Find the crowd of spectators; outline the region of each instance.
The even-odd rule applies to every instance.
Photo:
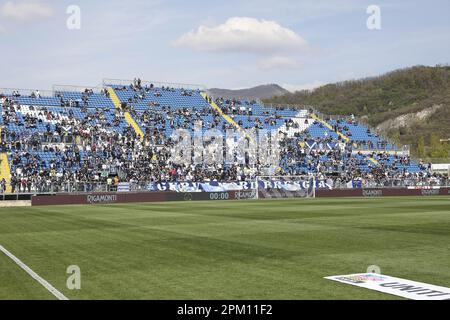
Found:
[[[194,130],[193,122],[203,121],[202,131],[215,128],[224,132],[232,127],[217,111],[210,107],[176,108],[169,106],[159,106],[153,109],[151,105],[144,111],[135,109],[132,104],[149,93],[173,89],[165,86],[154,91],[154,85],[142,86],[141,79],[135,79],[131,87],[137,94],[119,109],[95,108],[86,104],[75,106],[59,95],[64,112],[56,111],[51,107],[39,106],[27,106],[27,111],[12,97],[1,96],[2,124],[0,150],[9,154],[11,170],[11,192],[52,191],[85,190],[97,184],[117,185],[121,181],[143,186],[149,182],[178,181],[213,181],[234,182],[254,179],[259,175],[297,175],[314,173],[321,179],[332,181],[333,186],[348,186],[349,182],[359,179],[363,185],[371,183],[383,184],[389,181],[410,181],[427,178],[438,178],[430,173],[428,164],[420,164],[422,171],[414,173],[398,169],[400,165],[406,167],[412,162],[408,156],[393,156],[383,153],[370,155],[379,162],[378,166],[367,160],[368,156],[360,153],[355,155],[352,144],[335,141],[330,137],[312,137],[307,132],[293,136],[282,135],[280,143],[280,165],[275,168],[252,162],[246,156],[231,163],[208,164],[174,163],[170,160],[174,143],[169,133],[176,129]],[[247,103],[235,100],[217,99],[223,113],[253,117],[253,126],[258,129],[274,120],[282,120],[286,128],[297,126],[291,119],[280,116],[275,108],[263,111],[263,115],[253,116],[252,102]],[[141,140],[125,120],[124,111],[129,112],[146,134]],[[84,103],[93,92],[87,89],[81,96]],[[19,126],[21,130],[10,130],[10,123]],[[5,189],[7,181],[1,180],[0,191]],[[192,95],[192,90],[183,90],[183,95]],[[310,141],[315,142],[315,148],[308,147]],[[108,96],[107,89],[101,93]]]

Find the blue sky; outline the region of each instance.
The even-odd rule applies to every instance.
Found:
[[[304,1],[295,0],[201,1],[164,1],[160,0],[140,1],[100,1],[0,0],[0,88],[51,89],[53,84],[89,86],[99,85],[103,78],[131,79],[135,77],[156,81],[203,84],[208,87],[241,88],[268,83],[277,83],[289,89],[310,88],[326,83],[376,75],[399,68],[420,64],[427,65],[450,63],[450,4],[449,0],[411,1],[390,0]],[[365,24],[369,16],[365,11],[369,5],[378,5],[381,11],[381,30],[369,30]],[[80,30],[69,30],[65,24],[70,15],[65,12],[70,4],[80,7]]]

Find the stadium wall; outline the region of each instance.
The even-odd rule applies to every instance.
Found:
[[[101,193],[60,194],[46,195],[33,195],[30,203],[34,206],[50,205],[85,204],[83,205],[94,204],[129,203],[136,202],[153,202],[176,201],[236,200],[253,199],[255,195],[255,190],[249,190],[245,191],[205,192],[184,193],[172,192],[131,192],[123,193],[119,192]],[[372,189],[352,189],[316,190],[316,197],[372,197],[395,196],[450,196],[450,188],[432,188],[414,189],[392,188],[374,188]],[[274,194],[266,192],[264,193],[259,193],[259,198],[278,198]]]
[[[85,204],[100,204],[121,203],[144,202],[184,201],[215,200],[234,200],[254,198],[255,191],[250,190],[247,191],[206,192],[183,193],[175,192],[121,192],[99,193],[62,194],[38,195],[32,196],[31,203],[33,206],[48,205]]]
[[[370,188],[366,189],[345,189],[323,190],[316,190],[316,197],[369,197],[392,196],[431,196],[446,195],[450,195],[450,188],[384,188]]]

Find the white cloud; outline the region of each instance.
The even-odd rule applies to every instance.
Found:
[[[258,62],[258,66],[261,70],[265,70],[265,71],[269,70],[278,69],[295,69],[299,67],[299,63],[293,59],[283,56],[274,56],[267,58],[263,59]]]
[[[222,24],[211,27],[200,25],[196,31],[191,31],[183,35],[172,43],[178,47],[188,47],[200,51],[227,52],[240,52],[261,53],[265,54],[277,52],[294,52],[303,48],[306,46],[306,41],[299,35],[293,31],[280,25],[274,21],[260,20],[248,17],[232,17]]]
[[[37,18],[49,17],[53,15],[53,9],[49,5],[38,0],[23,0],[21,1],[9,1],[4,4],[0,9],[0,13],[3,17],[8,18],[15,20],[21,20],[21,21],[34,19]]]
[[[325,84],[321,81],[317,80],[314,81],[310,83],[300,84],[282,84],[281,86],[287,90],[291,92],[299,91],[303,90],[307,90],[312,91],[312,90],[324,85]]]

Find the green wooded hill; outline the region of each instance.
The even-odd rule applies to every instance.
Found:
[[[330,115],[348,115],[353,114],[361,118],[397,143],[410,145],[414,155],[420,157],[449,158],[450,143],[443,143],[438,140],[450,138],[450,66],[443,66],[439,65],[434,67],[426,66],[417,66],[398,70],[376,77],[367,78],[324,85],[312,91],[299,91],[263,100],[267,103],[283,103],[312,105],[322,113]],[[418,112],[426,113],[419,118]],[[406,117],[396,118],[402,115]]]

